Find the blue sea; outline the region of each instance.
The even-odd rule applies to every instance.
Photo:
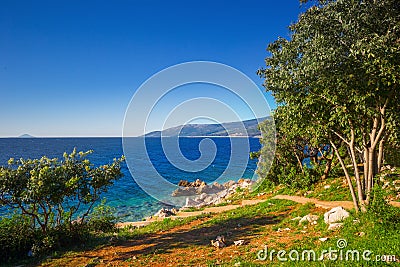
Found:
[[[123,153],[122,138],[0,138],[0,165],[6,165],[9,158],[39,158],[45,155],[50,158],[62,158],[63,152],[70,152],[75,148],[79,151],[93,150],[94,151],[88,158],[96,166],[111,163],[113,159],[121,157]],[[216,147],[216,154],[214,159],[208,167],[201,171],[197,172],[185,171],[178,168],[169,162],[163,151],[160,138],[147,138],[146,143],[147,152],[151,162],[159,174],[169,181],[176,184],[183,179],[191,181],[199,179],[212,184],[225,170],[229,162],[233,158],[238,157],[237,153],[231,153],[231,139],[226,137],[217,138],[211,138]],[[122,170],[124,176],[118,180],[114,184],[102,197],[106,199],[106,203],[115,208],[119,221],[137,221],[153,214],[166,204],[162,203],[148,195],[141,189],[132,177],[127,165],[123,163]],[[199,144],[204,138],[179,138],[179,147],[183,155],[190,160],[194,160],[200,157]],[[234,180],[253,177],[258,161],[249,159],[244,174],[231,172],[228,178]],[[250,151],[258,151],[261,146],[258,138],[248,138]]]

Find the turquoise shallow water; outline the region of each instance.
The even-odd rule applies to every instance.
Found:
[[[88,158],[96,165],[106,164],[112,162],[113,158],[117,158],[123,155],[122,138],[117,138],[0,138],[0,165],[6,165],[9,158],[38,158],[44,155],[51,158],[55,157],[60,158],[64,152],[71,152],[75,146],[78,151],[95,150]],[[217,148],[215,157],[209,166],[202,171],[194,172],[183,170],[171,164],[163,152],[160,138],[147,138],[146,145],[148,155],[157,172],[167,180],[176,184],[183,179],[191,181],[198,179],[211,183],[223,174],[230,160],[243,155],[236,153],[231,153],[231,138],[211,138]],[[167,206],[146,194],[138,185],[132,177],[128,167],[124,163],[122,170],[124,176],[113,185],[103,197],[107,199],[107,204],[116,208],[116,212],[121,221],[136,221],[153,214],[162,207]],[[205,138],[179,138],[179,147],[182,154],[189,160],[197,160],[200,156],[199,143]],[[243,174],[241,168],[233,166],[230,172],[224,174],[224,180],[237,180],[242,177],[252,178],[257,164],[257,160],[249,160]],[[249,138],[250,151],[257,151],[260,147],[259,139]],[[142,178],[151,183],[153,177],[145,177],[145,170],[139,170],[144,174]],[[158,186],[155,181],[154,187]]]

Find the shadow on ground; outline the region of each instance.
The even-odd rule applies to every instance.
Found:
[[[131,240],[120,243],[118,246],[125,246],[133,249],[128,252],[121,253],[113,260],[125,260],[134,256],[152,254],[167,254],[176,249],[181,249],[196,246],[210,245],[210,241],[220,235],[225,235],[227,246],[233,245],[233,241],[241,239],[248,240],[254,235],[258,234],[263,231],[265,226],[279,223],[284,217],[282,214],[277,216],[262,216],[254,218],[249,218],[243,217],[235,219],[229,219],[210,225],[199,224],[196,228],[180,230],[171,233],[155,234],[150,234],[139,237],[137,240]]]

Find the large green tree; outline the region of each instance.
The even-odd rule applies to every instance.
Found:
[[[381,167],[385,148],[397,142],[400,95],[400,2],[396,0],[345,0],[331,1],[304,1],[312,4],[308,10],[299,16],[298,21],[290,26],[291,35],[289,39],[280,38],[268,46],[269,55],[266,59],[266,67],[258,72],[265,80],[264,86],[272,93],[278,103],[277,111],[286,126],[297,136],[308,135],[310,144],[317,147],[328,142],[334,150],[340,162],[346,176],[356,210],[363,209],[369,203],[374,180]],[[351,180],[352,178],[343,159],[344,155],[350,158],[356,186],[354,190]],[[340,146],[345,146],[348,155],[339,152]],[[363,174],[359,169],[363,165]]]

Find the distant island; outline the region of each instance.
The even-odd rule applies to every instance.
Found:
[[[249,120],[236,122],[232,122],[217,124],[188,124],[174,127],[166,129],[162,131],[154,131],[149,133],[144,136],[146,137],[174,137],[172,136],[189,137],[205,136],[210,137],[226,137],[230,136],[243,137],[261,137],[261,133],[258,127],[258,121],[263,121],[267,118],[263,118],[258,120],[256,119]],[[245,131],[242,130],[244,125]]]
[[[34,136],[27,134],[23,134],[19,136],[17,137],[19,138],[36,138]]]

